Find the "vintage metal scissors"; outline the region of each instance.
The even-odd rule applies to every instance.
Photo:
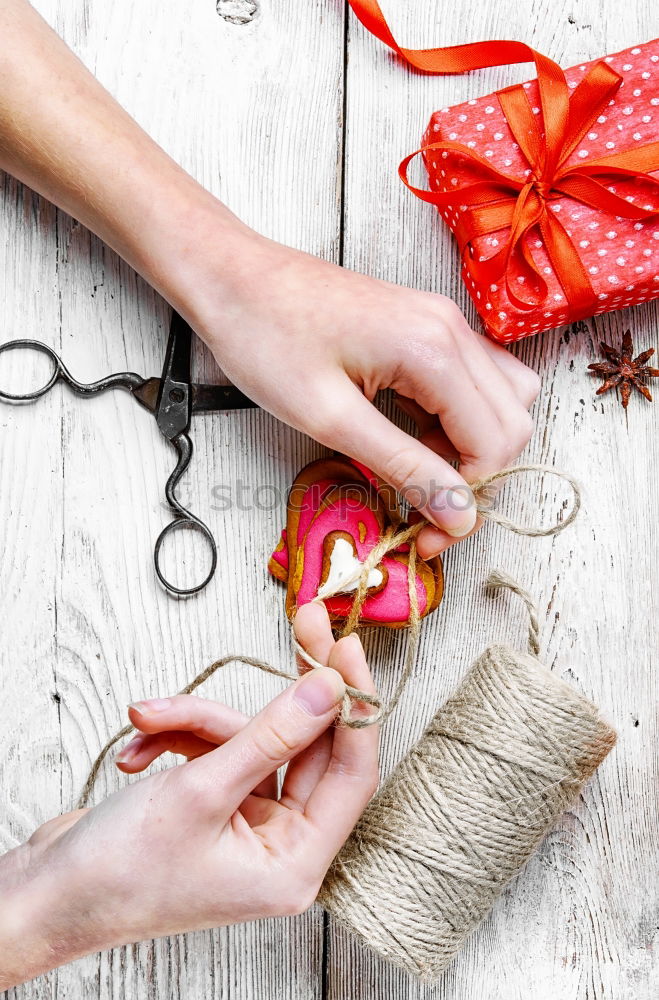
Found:
[[[162,530],[155,543],[154,556],[155,571],[160,582],[171,594],[189,596],[203,590],[213,577],[217,566],[217,547],[213,536],[207,525],[183,506],[176,496],[176,489],[192,458],[193,446],[189,433],[192,414],[196,412],[251,408],[257,405],[234,386],[205,385],[191,382],[191,357],[192,331],[182,317],[173,312],[165,361],[161,377],[144,378],[132,372],[116,373],[89,384],[79,383],[70,373],[54,350],[43,342],[27,339],[14,340],[0,345],[0,353],[20,349],[38,351],[48,356],[54,368],[47,383],[34,391],[18,395],[0,390],[0,402],[23,403],[35,400],[46,394],[57,382],[63,382],[75,393],[85,396],[92,396],[110,389],[121,388],[130,391],[135,399],[153,415],[161,432],[177,451],[178,461],[165,486],[165,496],[175,518]],[[180,527],[196,530],[206,538],[211,554],[211,565],[205,579],[195,586],[185,589],[175,586],[166,579],[161,567],[161,548],[166,537]]]

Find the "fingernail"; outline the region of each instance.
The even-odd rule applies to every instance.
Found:
[[[338,704],[345,692],[345,685],[340,675],[335,670],[324,668],[314,668],[297,683],[294,699],[309,715],[317,717],[327,713]]]
[[[160,712],[166,710],[171,706],[171,699],[154,698],[129,704],[130,708],[142,715]]]
[[[475,527],[477,515],[472,491],[466,486],[457,486],[440,490],[431,497],[427,506],[429,517],[435,525],[453,537],[461,537],[467,534]]]
[[[116,762],[126,763],[133,758],[142,746],[144,741],[143,736],[136,736],[123,748],[116,758]]]

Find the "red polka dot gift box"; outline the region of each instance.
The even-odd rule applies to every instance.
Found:
[[[489,335],[506,343],[595,314],[630,306],[659,296],[659,44],[658,40],[564,71],[569,92],[567,128],[552,158],[547,146],[541,94],[537,80],[433,113],[420,150],[428,173],[430,192],[411,189],[436,207],[456,235],[462,253],[462,276]],[[401,166],[401,174],[407,183],[408,156]]]
[[[405,158],[398,169],[402,180],[420,199],[435,205],[456,236],[461,253],[463,278],[489,334],[504,344],[579,319],[659,297],[659,39],[566,70],[520,40],[491,40],[427,49],[404,49],[394,38],[377,0],[348,0],[355,15],[365,27],[421,74],[452,74],[501,65],[534,61],[538,78],[452,108],[446,107],[432,115],[420,149]],[[429,176],[429,190],[412,186],[408,178],[409,164],[421,153]]]

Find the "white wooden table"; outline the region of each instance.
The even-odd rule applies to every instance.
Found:
[[[383,773],[399,759],[484,645],[493,638],[523,642],[524,614],[513,601],[484,598],[482,581],[492,565],[514,573],[539,599],[547,663],[603,707],[620,732],[619,746],[434,990],[426,989],[361,948],[317,908],[300,917],[160,940],[86,958],[13,992],[12,999],[56,998],[230,1000],[353,1000],[430,997],[445,1000],[649,1000],[659,995],[657,658],[659,410],[635,396],[626,414],[611,395],[598,399],[586,370],[601,337],[617,344],[630,326],[640,350],[659,341],[656,303],[525,341],[514,350],[542,374],[543,391],[534,409],[538,428],[525,457],[571,470],[585,483],[585,508],[576,526],[556,537],[529,541],[491,526],[447,555],[445,603],[426,624],[417,672],[382,739]],[[99,746],[126,720],[126,703],[143,696],[170,693],[221,653],[236,649],[285,664],[290,654],[281,589],[264,571],[285,507],[218,510],[216,486],[275,484],[282,498],[296,471],[322,450],[260,411],[196,417],[193,430],[197,454],[184,493],[217,536],[220,558],[216,581],[196,600],[176,602],[155,585],[151,562],[154,539],[168,517],[160,498],[173,457],[149,416],[122,392],[85,402],[58,388],[35,406],[0,409],[0,669],[0,848],[25,840],[39,823],[72,806]],[[425,78],[408,72],[345,11],[341,0],[227,0],[216,14],[215,0],[123,0],[38,0],[37,6],[110,91],[169,152],[246,221],[276,239],[385,279],[451,294],[476,322],[458,275],[457,248],[433,212],[404,191],[394,168],[415,147],[431,111],[527,78],[530,67],[500,68],[459,77]],[[127,368],[151,375],[161,371],[169,308],[94,236],[8,177],[2,178],[0,292],[3,307],[0,337],[40,337],[59,350],[80,380]],[[385,2],[382,6],[401,42],[414,46],[509,36],[522,38],[567,66],[659,35],[653,2],[508,0]],[[204,692],[253,712],[282,687],[277,680],[237,667],[211,680]],[[509,487],[501,501],[515,517],[559,511],[565,492],[549,478]],[[390,693],[402,663],[402,637],[385,633],[367,639],[380,690]],[[199,346],[195,371],[207,380],[218,377],[212,359]],[[124,780],[109,766],[103,771],[96,795],[113,790]]]

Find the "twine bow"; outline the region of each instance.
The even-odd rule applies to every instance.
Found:
[[[496,169],[489,161],[462,143],[443,141],[430,144],[404,158],[398,170],[402,180],[418,198],[441,207],[465,206],[455,229],[464,261],[477,284],[488,284],[503,280],[511,302],[522,311],[536,308],[547,296],[547,285],[528,248],[527,236],[537,226],[555,273],[572,308],[586,311],[596,303],[596,294],[573,241],[550,204],[564,194],[581,203],[620,218],[643,221],[659,215],[659,207],[640,207],[611,190],[599,178],[614,180],[642,179],[659,195],[659,182],[650,172],[659,170],[659,141],[585,162],[566,163],[583,138],[622,85],[622,78],[604,60],[593,65],[571,95],[564,72],[556,63],[519,41],[493,41],[424,50],[402,49],[392,36],[376,0],[349,0],[351,7],[364,26],[419,71],[426,73],[456,73],[488,66],[535,61],[542,115],[535,115],[523,85],[516,85],[496,93],[505,117],[530,171],[521,178]],[[476,181],[443,193],[413,187],[406,178],[409,164],[420,152],[426,156],[434,151],[462,157],[477,173]],[[475,254],[474,239],[507,229],[509,234],[500,250],[483,260]],[[513,286],[512,273],[525,279]],[[529,291],[528,297],[520,295],[520,284]]]

